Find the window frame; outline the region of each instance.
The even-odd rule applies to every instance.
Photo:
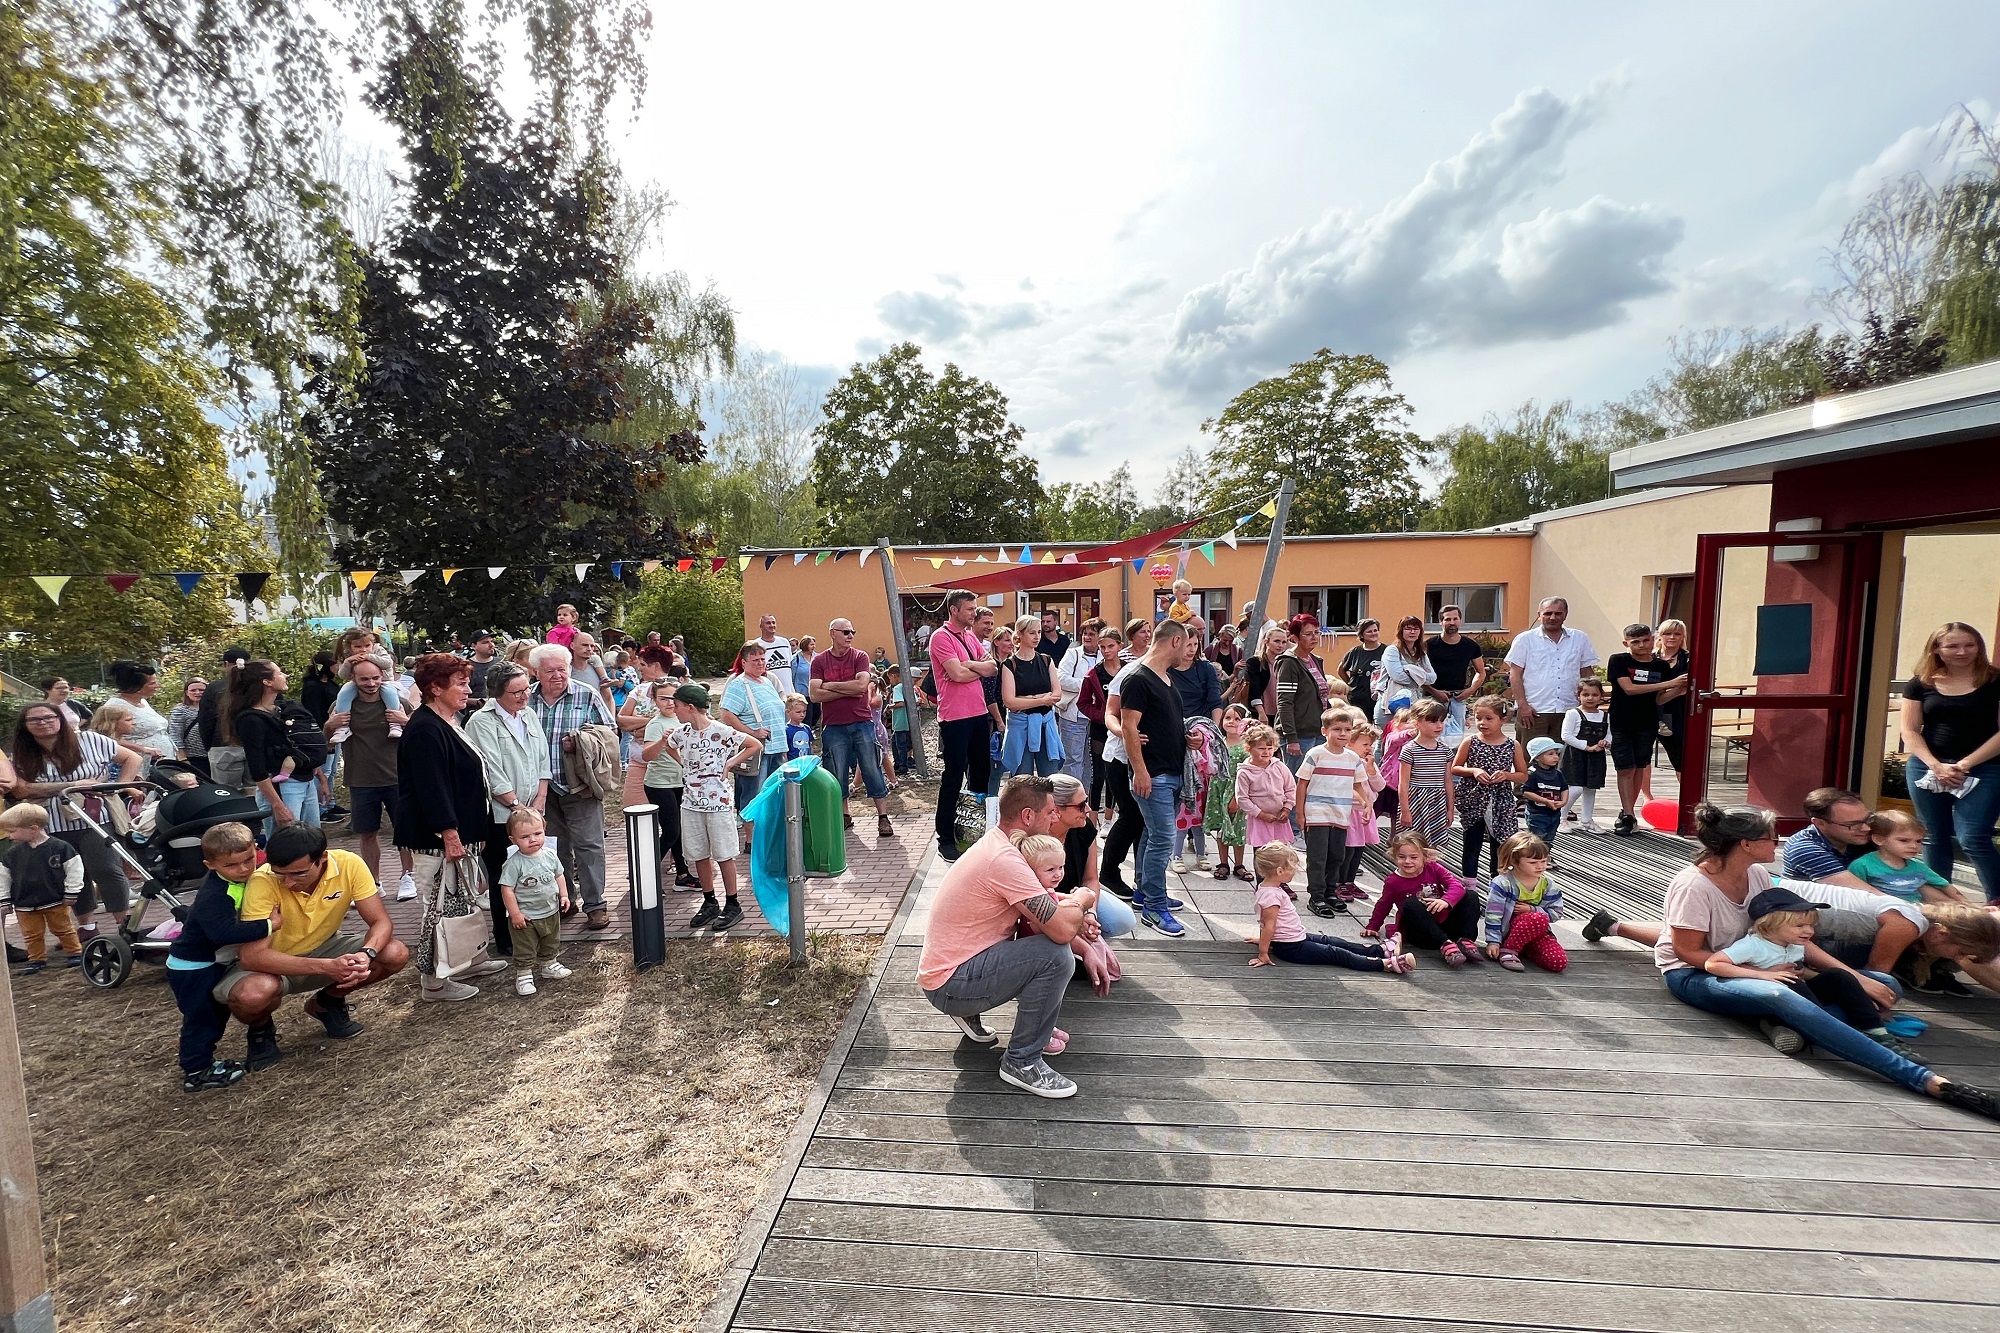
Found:
[[[1287,588],[1287,606],[1291,607],[1303,596],[1311,596],[1313,600],[1312,611],[1325,633],[1354,634],[1359,623],[1369,617],[1370,585],[1298,585]],[[1331,594],[1353,594],[1356,612],[1354,620],[1338,624],[1332,623],[1330,616]]]
[[[1506,583],[1488,584],[1427,585],[1425,591],[1425,629],[1427,633],[1441,632],[1443,626],[1431,615],[1434,601],[1440,613],[1444,605],[1457,605],[1464,609],[1471,600],[1467,593],[1492,591],[1494,603],[1494,618],[1488,622],[1466,618],[1461,627],[1465,633],[1482,633],[1503,632],[1506,627]]]

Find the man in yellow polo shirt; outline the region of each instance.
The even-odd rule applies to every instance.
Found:
[[[287,994],[310,993],[305,1011],[323,1023],[329,1036],[342,1040],[364,1029],[348,1012],[346,996],[402,970],[410,960],[406,946],[393,938],[393,927],[371,874],[358,856],[343,850],[329,850],[322,830],[297,822],[274,831],[267,845],[267,863],[253,872],[245,888],[239,919],[275,921],[271,935],[245,944],[234,964],[212,991],[249,1030],[248,1067],[254,1071],[282,1060],[272,1017]],[[365,936],[340,929],[350,907],[358,912],[367,928]]]

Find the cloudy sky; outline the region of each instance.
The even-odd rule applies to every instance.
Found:
[[[1000,385],[1047,474],[1094,479],[1124,460],[1148,479],[1238,390],[1323,346],[1384,358],[1426,434],[1536,397],[1592,403],[1626,393],[1659,367],[1674,332],[1717,325],[1774,326],[1818,317],[1811,293],[1829,280],[1824,255],[1856,201],[1923,158],[1930,131],[1960,103],[2000,107],[2000,4],[1945,4],[1736,4],[1074,5],[656,6],[649,95],[621,150],[632,178],[663,183],[678,200],[659,258],[720,289],[738,309],[742,337],[826,379],[903,338]]]

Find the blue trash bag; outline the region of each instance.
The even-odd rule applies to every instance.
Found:
[[[800,782],[822,764],[819,756],[804,756],[787,762],[766,778],[757,796],[739,813],[742,819],[755,825],[750,857],[752,890],[764,918],[779,935],[789,935],[789,887],[786,861],[785,782]]]

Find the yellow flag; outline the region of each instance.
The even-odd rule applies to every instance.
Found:
[[[1056,559],[1051,551],[1045,551],[1037,563],[1046,564],[1057,563]]]
[[[935,569],[941,568],[944,562],[945,557],[926,557]]]
[[[60,605],[60,596],[66,583],[71,580],[69,576],[44,575],[46,576],[30,576],[40,589],[56,604]]]
[[[739,555],[738,560],[739,571],[747,570],[752,557],[745,555]]]
[[[1264,517],[1275,518],[1277,510],[1277,503],[1275,498],[1270,501],[1257,512]]]
[[[444,583],[448,585],[456,573],[460,572],[460,567],[448,567],[442,569],[441,576]]]
[[[357,591],[366,591],[377,571],[371,570],[355,570],[349,571],[349,577],[353,582]]]

